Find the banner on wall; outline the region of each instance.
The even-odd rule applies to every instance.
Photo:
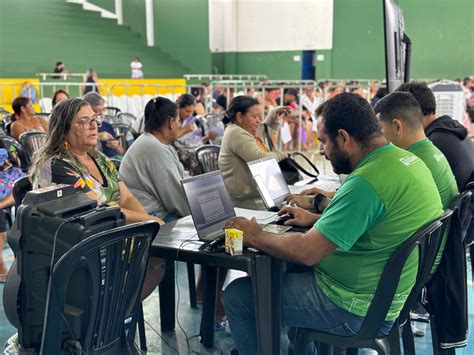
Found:
[[[333,27],[333,0],[209,0],[209,39],[211,52],[249,52],[278,51],[311,50],[332,49]]]

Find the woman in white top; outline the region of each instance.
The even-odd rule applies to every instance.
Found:
[[[134,58],[130,65],[131,71],[131,78],[134,79],[143,79],[144,75],[143,74],[142,68],[142,64],[139,58]]]

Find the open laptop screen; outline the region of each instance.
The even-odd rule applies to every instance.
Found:
[[[226,189],[221,171],[216,171],[210,173],[204,174],[187,179],[181,181],[199,237],[202,238],[208,234],[223,228],[227,220],[235,216],[233,204]]]
[[[261,195],[267,207],[275,206],[283,202],[290,193],[288,186],[281,171],[276,159],[270,157],[257,160],[248,163],[249,168],[251,173],[254,178]]]

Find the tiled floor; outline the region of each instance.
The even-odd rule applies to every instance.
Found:
[[[200,344],[198,335],[199,331],[201,308],[192,309],[189,304],[186,268],[183,263],[178,263],[177,272],[177,301],[179,298],[179,305],[177,309],[178,321],[175,331],[161,333],[160,328],[159,303],[158,291],[156,291],[145,301],[144,306],[148,350],[147,354],[229,354],[234,345],[231,335],[222,330],[216,330],[215,349],[206,349]],[[3,305],[1,301],[0,306],[0,345],[4,343],[16,331],[8,322],[3,312]],[[431,354],[431,341],[428,328],[427,336],[420,338],[416,338],[416,346],[417,354]],[[469,279],[469,316],[471,329],[474,324],[474,306],[473,283]],[[474,332],[470,330],[468,347],[457,350],[457,354],[467,355],[474,354]],[[282,333],[281,348],[281,354],[287,354],[287,338]],[[13,256],[10,249],[5,249],[4,254],[9,262],[13,262]],[[234,272],[231,277],[241,277],[242,273]],[[3,284],[0,289],[3,294]]]

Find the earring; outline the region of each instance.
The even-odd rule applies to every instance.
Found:
[[[63,145],[65,149],[69,149],[69,144],[67,140],[65,140],[63,144]]]

